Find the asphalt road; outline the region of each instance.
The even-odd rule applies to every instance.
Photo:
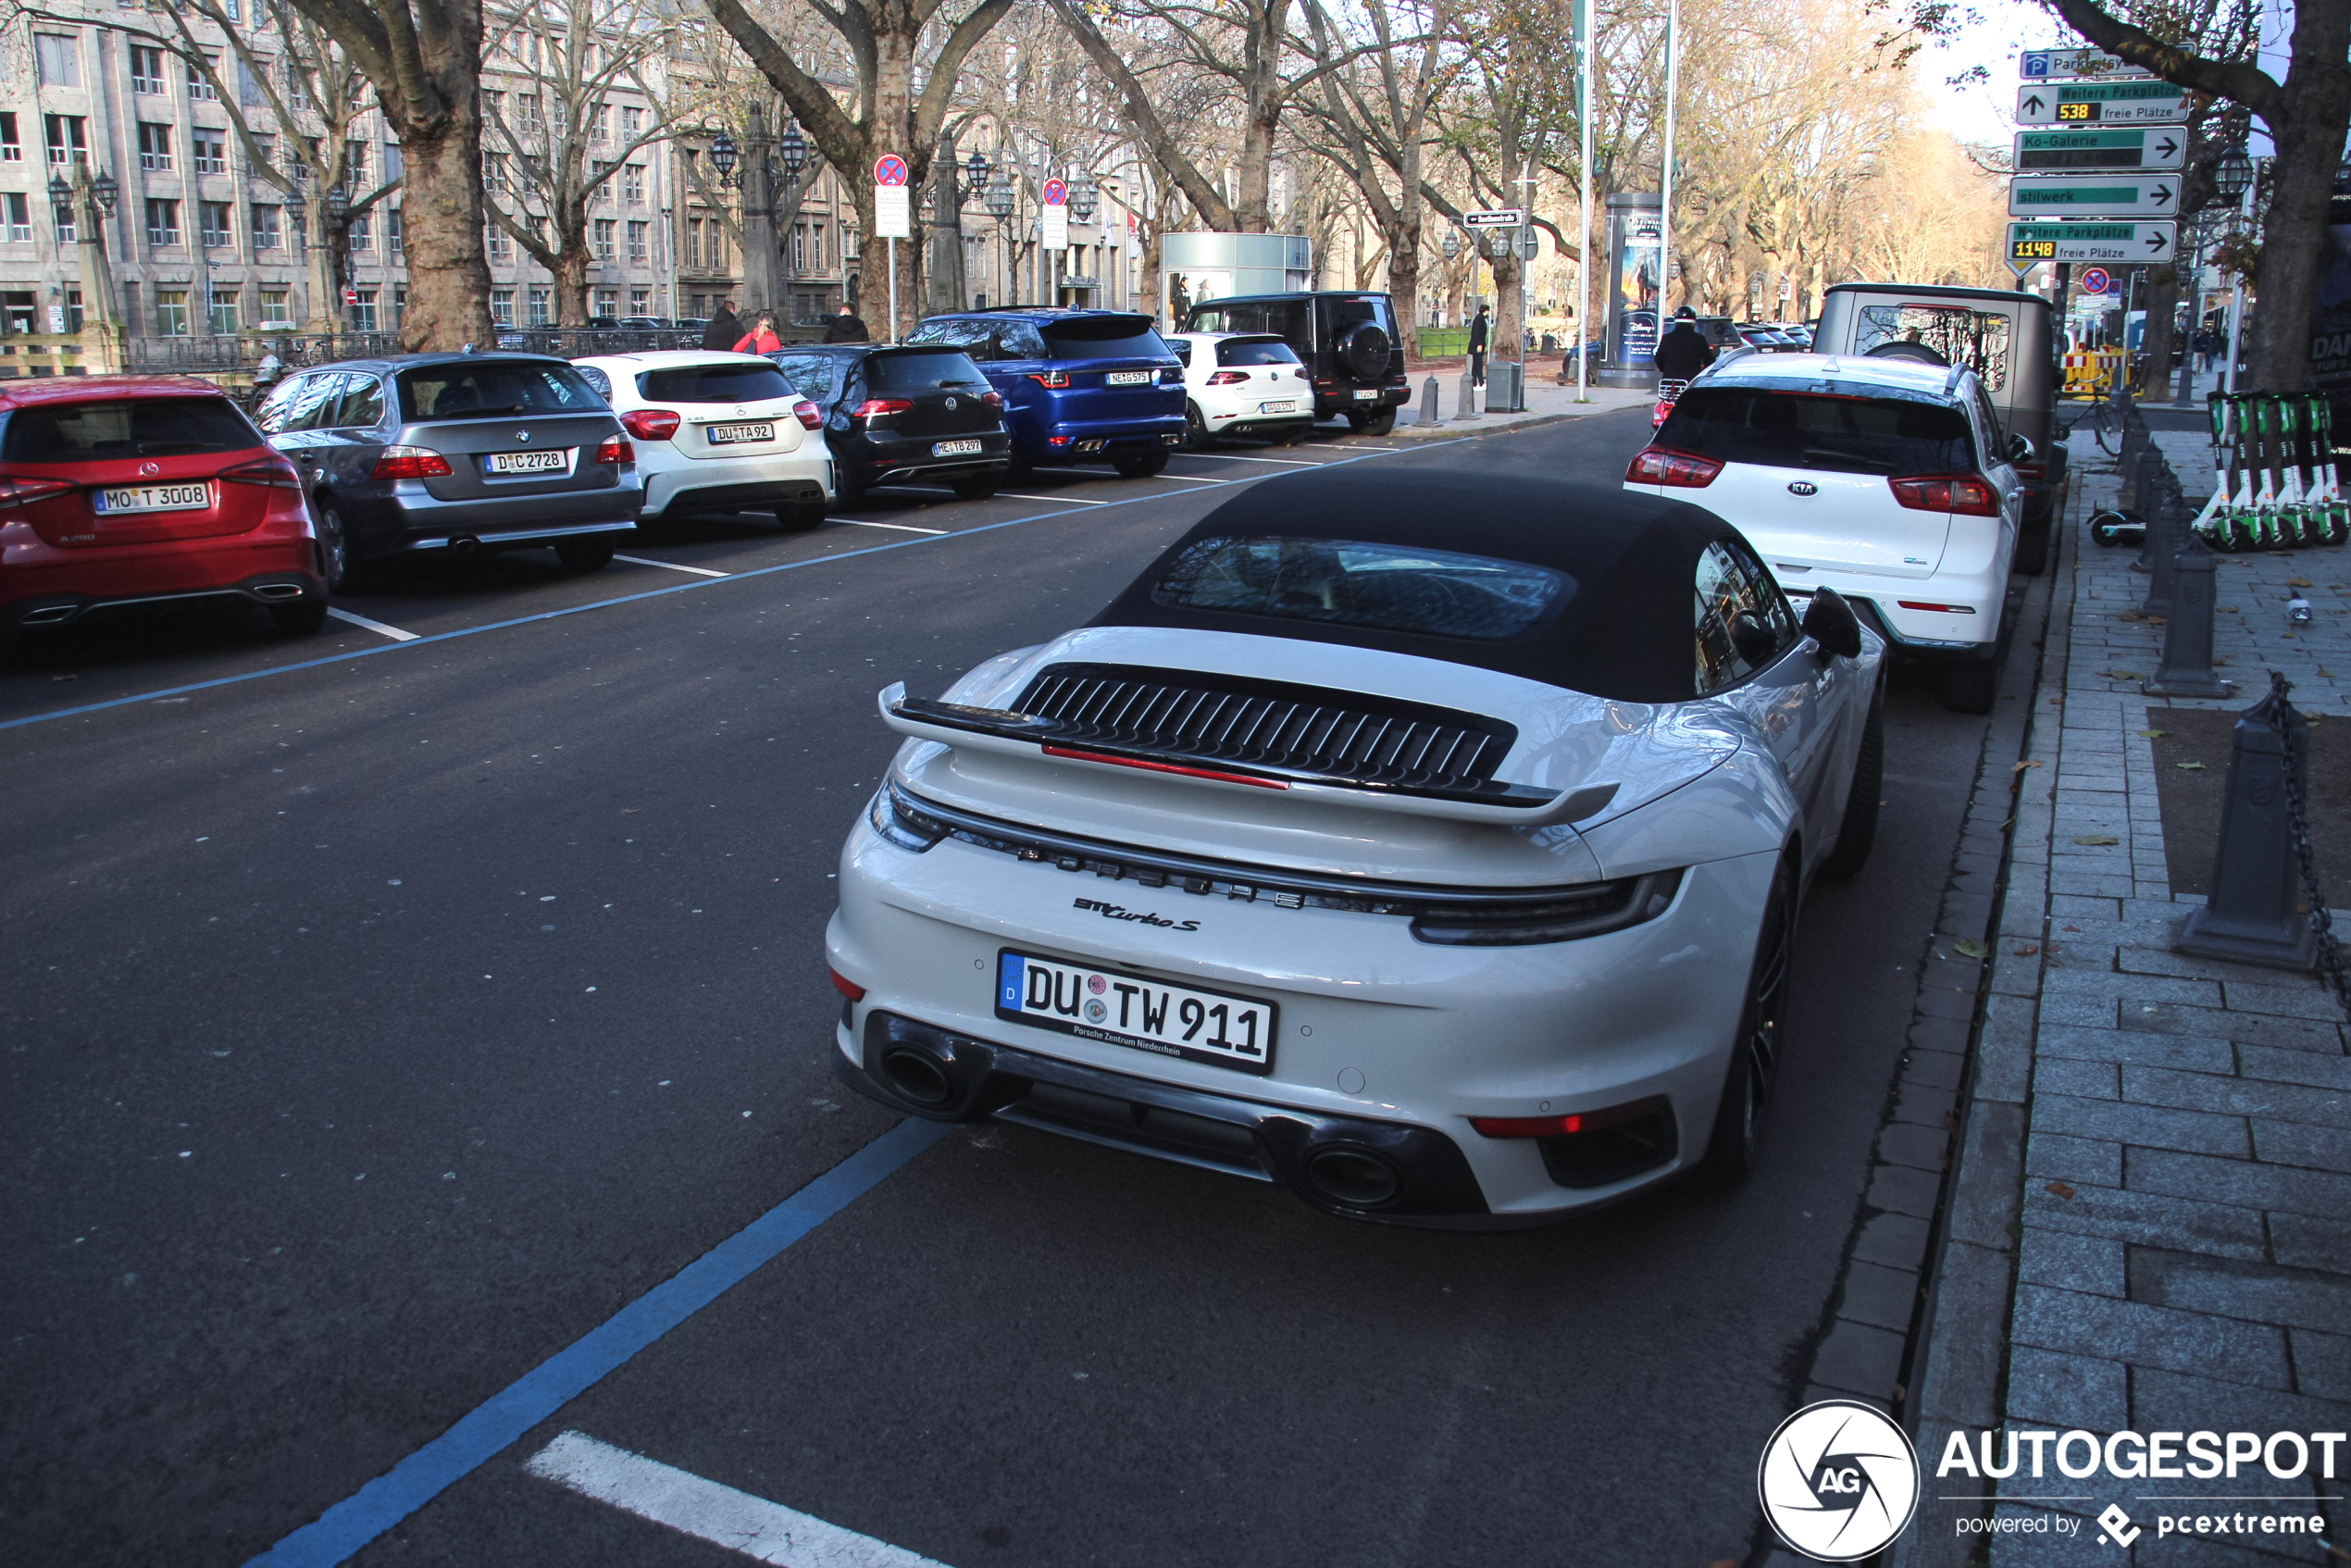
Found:
[[[648,564],[576,579],[532,556],[415,572],[346,608],[419,641],[341,623],[309,642],[278,641],[243,617],[187,617],[0,661],[0,721],[87,708],[0,732],[0,1562],[239,1564],[356,1492],[524,1374],[890,1128],[894,1118],[836,1085],[820,944],[836,852],[893,749],[873,698],[892,678],[929,694],[976,660],[1082,620],[1227,488],[1096,475],[981,504],[899,492],[857,516],[945,535],[840,524],[796,536],[745,518],[623,546]],[[364,1549],[359,1563],[640,1564],[744,1561],[524,1473],[524,1461],[571,1429],[950,1564],[1707,1564],[1755,1548],[1754,1462],[1827,1312],[1984,731],[1905,678],[1890,699],[1885,815],[1871,866],[1805,907],[1784,1098],[1763,1174],[1729,1197],[1668,1190],[1553,1229],[1487,1237],[1399,1230],[1321,1217],[1276,1190],[1014,1128],[958,1129]],[[1637,411],[1424,450],[1348,439],[1176,461],[1190,479],[1312,484],[1310,464],[1346,460],[1614,479],[1648,433]],[[505,625],[665,587],[685,591]]]

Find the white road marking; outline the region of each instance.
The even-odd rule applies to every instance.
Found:
[[[1001,492],[997,493],[1001,497],[1029,500],[1051,504],[1066,502],[1079,504],[1101,505],[1109,504],[1102,501],[1087,499],[1082,497],[1063,495],[1039,495],[1018,492]]]
[[[1238,461],[1292,466],[1321,467],[1322,463],[1299,459],[1282,459],[1219,454],[1188,452],[1180,454],[1188,458],[1213,461]]]
[[[1162,471],[1158,474],[1147,477],[1177,480],[1185,482],[1204,483],[1223,486],[1236,481],[1231,480],[1187,476]]]
[[[944,1568],[936,1561],[602,1442],[577,1431],[566,1431],[525,1463],[527,1472],[669,1528],[762,1562],[797,1568]]]
[[[730,573],[648,558],[616,555],[615,559],[626,563],[658,567],[711,578],[727,578]]]
[[[924,528],[907,525],[849,518],[836,517],[827,520],[852,526],[870,527],[930,535],[942,535],[952,530]]]
[[[331,616],[383,636],[394,641],[417,641],[420,635],[387,625],[330,605],[327,613]]]

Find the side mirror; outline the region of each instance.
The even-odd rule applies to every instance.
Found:
[[[1848,603],[1832,589],[1822,587],[1814,592],[1801,622],[1802,630],[1831,655],[1846,658],[1859,657],[1863,646],[1860,622]]]
[[[2011,437],[2007,454],[2010,464],[2028,463],[2034,460],[2037,454],[2037,448],[2029,438],[2020,433]]]

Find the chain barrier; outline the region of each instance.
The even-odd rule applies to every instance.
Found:
[[[2272,670],[2268,722],[2281,742],[2291,836],[2299,862],[2308,913],[2308,923],[2316,938],[2320,965],[2346,1018],[2351,1016],[2351,982],[2332,924],[2332,915],[2322,890],[2307,818],[2302,762],[2307,753],[2296,750],[2295,728],[2307,725],[2288,700],[2293,685],[2280,673]]]

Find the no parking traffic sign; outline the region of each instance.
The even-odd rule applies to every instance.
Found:
[[[877,238],[895,239],[911,237],[911,212],[907,184],[909,170],[906,161],[899,155],[888,154],[877,157],[874,165],[875,191],[875,231]]]
[[[1068,191],[1064,180],[1056,178],[1044,180],[1042,187],[1041,242],[1048,249],[1060,250],[1068,247]]]
[[[875,180],[879,187],[904,187],[910,176],[908,167],[903,157],[894,155],[884,155],[877,158],[874,167]]]
[[[2080,280],[2083,291],[2090,294],[2103,294],[2109,290],[2112,280],[2108,272],[2101,267],[2092,267],[2084,269]]]

